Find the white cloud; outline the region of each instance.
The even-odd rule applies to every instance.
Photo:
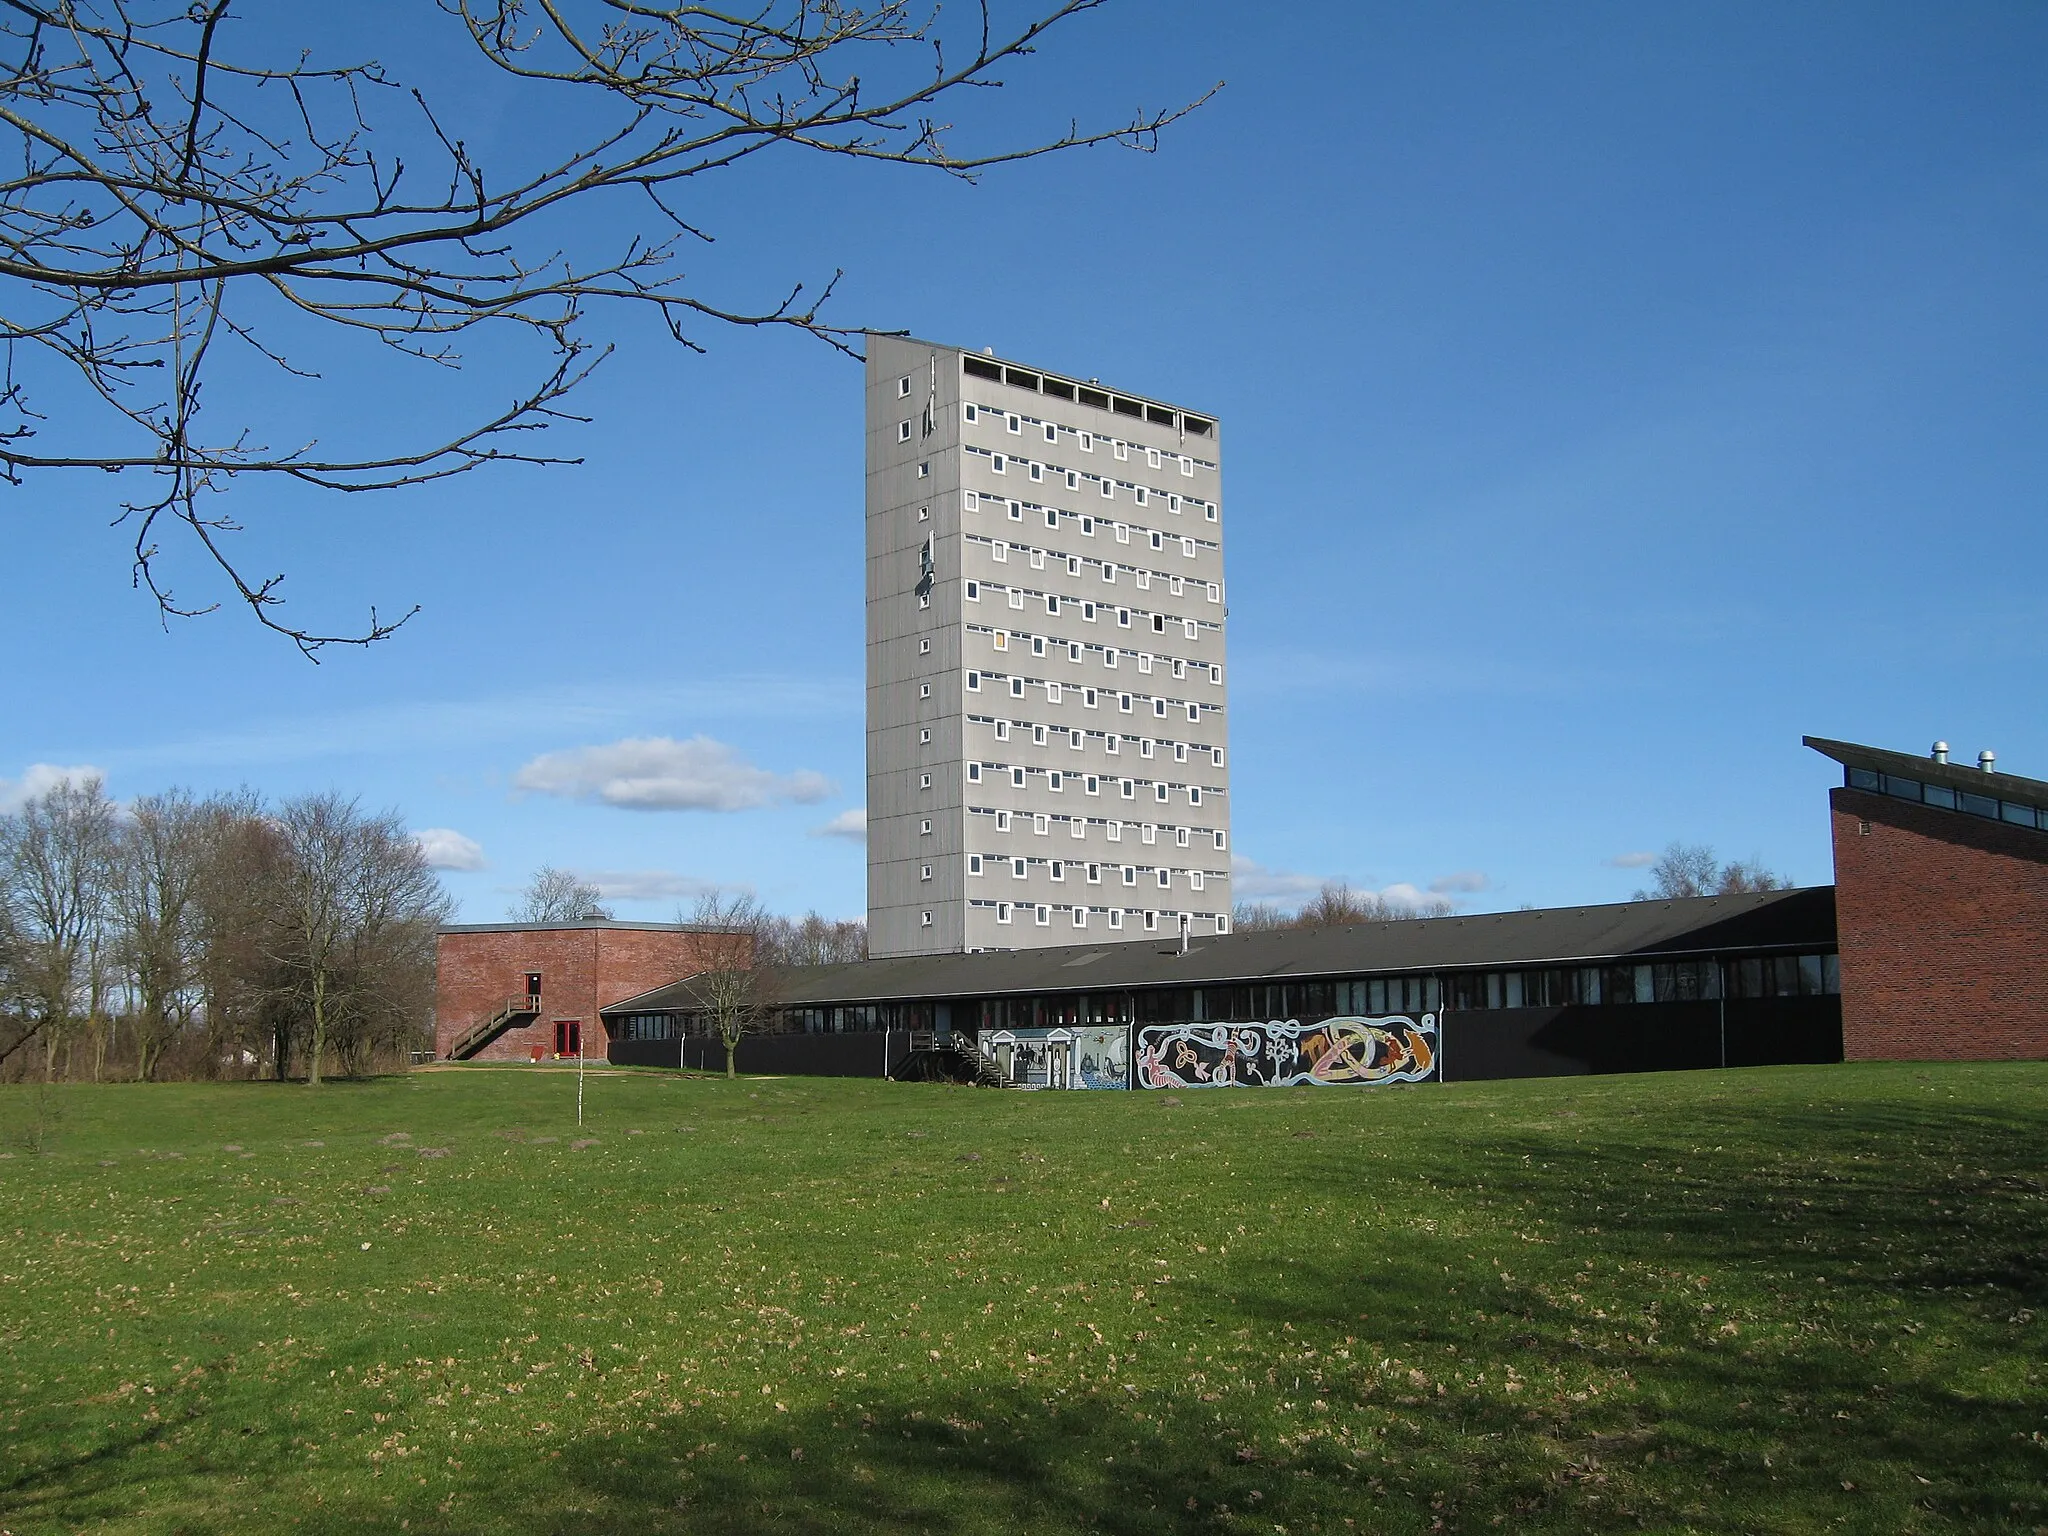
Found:
[[[437,870],[456,871],[479,871],[487,866],[481,844],[455,830],[443,828],[427,828],[413,834],[429,867]]]
[[[1347,884],[1358,897],[1376,897],[1393,905],[1427,909],[1452,898],[1490,888],[1490,878],[1478,871],[1460,871],[1431,882],[1427,890],[1405,880],[1378,887],[1346,881],[1343,876],[1319,875],[1272,869],[1240,855],[1232,855],[1233,898],[1237,900],[1273,903],[1283,908],[1295,908],[1314,899],[1327,884]]]
[[[1418,908],[1434,905],[1443,898],[1430,892],[1426,892],[1409,882],[1396,882],[1369,894],[1377,895],[1381,900],[1399,906]]]
[[[1252,901],[1299,902],[1313,897],[1326,882],[1326,877],[1272,869],[1235,853],[1232,857],[1232,892],[1234,899]]]
[[[1626,852],[1603,861],[1609,866],[1624,869],[1637,869],[1649,867],[1657,861],[1659,855],[1653,852]]]
[[[824,825],[812,829],[810,835],[816,837],[830,837],[865,843],[867,836],[867,822],[865,808],[857,807],[839,813]]]
[[[781,801],[812,803],[831,793],[832,785],[821,775],[807,770],[785,775],[760,768],[744,760],[731,746],[701,735],[682,742],[666,737],[644,737],[544,754],[520,767],[513,781],[515,790],[582,800],[633,810],[704,810],[726,812],[757,808]]]
[[[712,882],[661,870],[628,871],[578,869],[571,872],[579,879],[595,887],[603,898],[633,901],[644,901],[666,899],[693,899],[714,887]]]
[[[107,776],[104,769],[89,765],[62,766],[37,763],[29,766],[18,780],[0,779],[0,813],[10,813],[19,809],[23,804],[67,783],[83,784],[96,780],[104,783]]]
[[[1482,892],[1490,888],[1490,879],[1484,872],[1473,870],[1454,872],[1432,881],[1428,888],[1430,893],[1437,895],[1448,895],[1471,894]]]
[[[834,721],[858,712],[862,695],[859,677],[745,674],[677,683],[587,684],[481,697],[416,700],[272,719],[255,729],[228,729],[107,752],[108,759],[123,768],[195,764],[244,768],[253,763],[418,753],[444,747],[473,752],[482,744],[530,739],[537,729],[580,736],[632,729],[640,722],[661,719]]]

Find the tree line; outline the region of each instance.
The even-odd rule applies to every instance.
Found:
[[[811,909],[800,918],[774,913],[752,896],[709,887],[675,916],[677,922],[745,932],[762,967],[783,967],[843,963],[867,959],[867,925],[863,919],[830,919]],[[534,873],[507,915],[514,922],[546,924],[615,917],[600,887],[571,871],[544,865]]]
[[[372,812],[339,793],[310,794],[271,805],[251,791],[198,797],[178,788],[118,806],[95,778],[61,783],[0,818],[0,1077],[129,1078],[353,1075],[404,1062],[431,1033],[436,930],[452,905],[396,811]]]
[[[1438,898],[1419,904],[1403,903],[1372,892],[1358,892],[1344,882],[1326,882],[1313,898],[1294,911],[1269,902],[1237,902],[1232,909],[1232,929],[1239,932],[1318,928],[1447,916],[1454,910],[1448,901]]]
[[[1287,929],[1308,929],[1448,916],[1454,911],[1450,902],[1439,898],[1412,905],[1374,893],[1356,891],[1342,881],[1326,883],[1315,896],[1294,911],[1269,902],[1239,902],[1233,906],[1232,927],[1239,932]],[[1635,890],[1632,900],[1646,901],[1767,892],[1791,887],[1790,879],[1767,868],[1759,857],[1722,863],[1711,845],[1672,842],[1648,867],[1650,886]]]

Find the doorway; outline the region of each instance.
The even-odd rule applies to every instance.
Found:
[[[526,995],[529,1003],[537,1006],[541,993],[542,972],[529,972],[525,973]]]
[[[555,1054],[559,1057],[580,1057],[580,1020],[574,1019],[559,1020],[555,1020],[556,1043]]]

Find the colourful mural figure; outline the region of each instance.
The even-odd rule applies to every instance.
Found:
[[[1359,1085],[1423,1081],[1435,1076],[1437,1061],[1437,1021],[1434,1013],[1417,1016],[1338,1017],[1305,1026],[1293,1020],[1258,1023],[1195,1023],[1141,1027],[1137,1033],[1137,1083],[1144,1088],[1188,1088],[1234,1086]]]

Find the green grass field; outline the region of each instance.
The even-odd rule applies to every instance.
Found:
[[[580,1133],[572,1073],[462,1069],[357,1084],[0,1088],[0,1527],[8,1531],[871,1532],[1823,1531],[2039,1531],[2048,1527],[2048,1066],[1818,1068],[1377,1090],[1041,1095],[874,1083],[593,1074]]]

